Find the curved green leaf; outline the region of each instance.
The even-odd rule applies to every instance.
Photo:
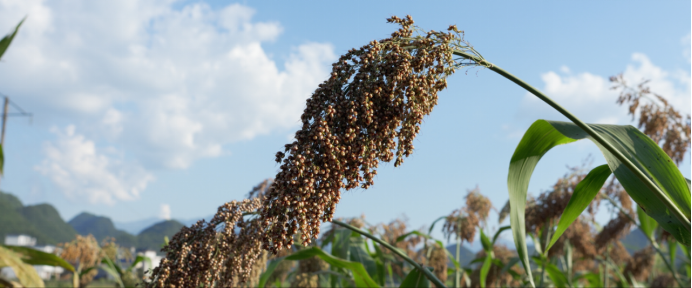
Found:
[[[621,152],[642,171],[646,174],[683,214],[689,221],[691,210],[691,200],[690,189],[685,179],[677,167],[667,154],[651,139],[633,126],[607,125],[590,124],[590,126]],[[635,202],[639,204],[647,214],[656,220],[661,226],[678,240],[688,246],[690,245],[690,233],[686,227],[690,223],[683,223],[668,210],[664,203],[649,190],[637,177],[609,152],[602,146],[598,145],[613,172],[623,187]],[[550,121],[549,123],[563,134],[574,139],[582,139],[585,132],[572,123]]]
[[[637,212],[640,224],[640,227],[643,233],[649,238],[653,239],[653,233],[659,224],[652,218],[648,216],[642,208],[638,205],[637,206]]]
[[[285,260],[301,260],[316,256],[320,258],[332,266],[350,270],[352,273],[357,287],[380,287],[369,275],[361,263],[349,261],[335,257],[326,253],[318,247],[313,247],[311,248],[302,250],[285,257]]]
[[[374,258],[366,251],[365,242],[363,238],[358,234],[355,236],[351,237],[349,248],[350,254],[348,260],[360,263],[362,264],[370,276],[374,278],[379,278],[378,275],[377,265]]]
[[[567,277],[564,272],[559,269],[556,265],[548,261],[544,266],[548,275],[552,281],[555,287],[569,287]],[[533,259],[539,267],[544,265],[543,261],[540,257],[534,256]]]
[[[122,281],[122,277],[123,273],[119,266],[116,265],[111,259],[107,257],[103,257],[99,268],[104,271],[111,275],[115,279],[116,283],[120,285],[120,287],[125,287],[125,286]],[[94,267],[89,267],[92,268]]]
[[[43,280],[39,276],[35,269],[30,265],[22,261],[20,254],[13,251],[4,247],[0,246],[0,267],[10,267],[14,272],[17,278],[21,284],[25,287],[45,287]]]
[[[28,264],[35,265],[39,265],[54,266],[61,267],[71,272],[75,272],[75,268],[65,260],[56,255],[27,247],[23,246],[0,245],[1,246],[8,249],[13,251],[21,257],[22,261]]]
[[[529,276],[530,282],[534,286],[528,262],[524,217],[527,191],[531,175],[542,156],[555,146],[569,143],[586,138],[591,139],[589,135],[573,123],[553,121],[539,120],[532,124],[519,143],[510,162],[508,178],[508,186],[510,201],[510,220],[516,247],[522,263]],[[685,179],[670,158],[648,137],[632,126],[589,124],[591,128],[624,155],[651,179],[688,219],[690,214],[690,189]],[[668,210],[663,202],[647,188],[641,180],[614,156],[599,144],[595,142],[605,157],[610,168],[629,195],[652,217],[679,241],[687,246],[690,246],[690,234],[687,230],[688,223],[683,223]]]
[[[510,208],[510,223],[517,252],[527,274],[532,287],[535,287],[529,261],[526,242],[525,223],[525,208],[530,177],[535,167],[543,155],[555,146],[574,142],[575,140],[564,136],[556,130],[546,121],[540,120],[533,123],[522,138],[516,149],[510,162],[508,178],[508,184]]]
[[[430,283],[429,281],[425,276],[423,272],[416,268],[411,271],[408,274],[400,285],[399,287],[430,287]]]
[[[480,284],[481,288],[485,288],[487,275],[491,266],[492,256],[491,254],[487,254],[485,258],[482,266],[480,272]]]
[[[486,234],[484,232],[482,228],[480,230],[480,236],[481,242],[483,247],[486,252],[491,252],[492,250],[492,246],[493,246]]]
[[[24,21],[25,21],[26,17],[25,17],[17,25],[12,33],[7,35],[1,40],[0,41],[0,59],[7,49],[15,36],[17,34],[18,30]]]
[[[511,226],[507,225],[509,226],[504,226],[499,229],[495,234],[493,237],[492,244],[493,246],[497,240],[498,239],[500,234],[506,230],[511,229]]]
[[[579,216],[593,200],[600,190],[607,179],[612,173],[608,165],[601,165],[591,170],[583,180],[577,184],[571,197],[559,220],[555,233],[554,233],[546,251],[548,251],[566,230]]]
[[[0,174],[4,174],[4,154],[2,145],[0,143]]]
[[[276,259],[269,264],[264,272],[260,275],[260,279],[258,285],[258,287],[263,288],[274,271],[278,266],[284,258],[282,257]]]
[[[442,216],[433,221],[428,231],[428,234],[432,234],[433,229],[436,223],[439,221],[447,218],[446,216]]]

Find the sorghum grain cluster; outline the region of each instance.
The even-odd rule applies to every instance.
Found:
[[[146,285],[149,287],[237,287],[249,280],[255,263],[261,254],[261,239],[262,231],[258,217],[248,220],[244,219],[243,214],[256,212],[261,205],[261,198],[245,199],[240,202],[234,201],[221,205],[210,222],[201,220],[190,227],[183,227],[162,250],[166,253],[159,266],[153,269],[154,280]]]
[[[466,200],[466,206],[459,209],[454,210],[451,214],[446,217],[444,226],[443,227],[443,232],[448,239],[453,235],[460,239],[464,240],[470,243],[473,241],[477,227],[480,227],[481,222],[485,222],[493,205],[490,200],[481,194],[479,188],[477,187],[467,193]]]
[[[335,208],[341,197],[341,189],[366,188],[372,185],[380,161],[388,162],[395,159],[395,166],[402,164],[404,156],[409,156],[414,149],[413,143],[424,117],[430,113],[438,100],[437,92],[447,87],[446,77],[454,72],[458,65],[452,57],[452,51],[464,43],[458,30],[453,25],[445,32],[430,31],[415,36],[412,17],[408,16],[404,19],[393,16],[387,21],[399,24],[401,28],[386,39],[371,42],[358,49],[351,49],[334,64],[330,78],[321,84],[307,101],[305,110],[301,118],[303,127],[295,133],[295,141],[276,154],[276,160],[281,166],[261,210],[261,217],[266,230],[263,241],[264,248],[275,253],[294,244],[292,236],[300,231],[303,244],[309,244],[319,233],[320,221],[332,221]]]

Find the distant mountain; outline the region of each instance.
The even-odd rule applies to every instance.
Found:
[[[185,220],[179,220],[182,224],[188,227],[189,227],[196,223],[200,220],[205,220],[208,222],[212,219],[214,215],[209,215],[205,217],[202,217],[192,218]]]
[[[31,235],[37,239],[37,244],[42,245],[55,244],[72,240],[77,233],[71,226],[64,222],[55,208],[49,204],[43,204],[24,206],[16,196],[8,193],[0,192],[0,241],[4,241],[6,235],[19,234]]]
[[[641,249],[649,245],[649,241],[644,233],[638,228],[636,228],[623,238],[622,237],[621,242],[628,252],[632,254]]]
[[[460,255],[459,259],[462,259],[458,262],[463,268],[463,266],[467,266],[471,261],[475,259],[475,253],[470,250],[462,245],[460,247]],[[452,255],[456,257],[456,244],[454,244],[446,246],[446,248],[451,254]],[[453,265],[451,261],[448,263],[451,267]]]
[[[161,249],[161,244],[164,243],[164,235],[171,239],[173,235],[179,231],[185,225],[175,220],[166,220],[161,222],[157,223],[150,227],[142,231],[137,237],[138,244],[137,247],[139,249],[144,249],[158,251]]]
[[[129,247],[137,247],[137,238],[133,235],[124,231],[117,230],[110,218],[94,215],[83,211],[68,222],[80,235],[85,235],[92,234],[98,241],[102,241],[106,238],[110,237],[115,238],[115,242],[122,246]]]
[[[133,235],[137,235],[138,234],[145,229],[163,220],[162,219],[153,217],[151,218],[146,218],[146,219],[127,222],[120,222],[114,221],[113,223],[117,229],[125,231]],[[187,222],[181,221],[183,224]]]

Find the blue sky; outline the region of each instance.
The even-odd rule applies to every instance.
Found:
[[[387,36],[397,27],[384,22],[388,16],[410,14],[421,28],[441,30],[453,23],[466,32],[466,39],[489,60],[539,88],[582,119],[591,123],[631,124],[626,108],[615,105],[617,94],[609,89],[608,77],[622,72],[632,82],[650,78],[652,90],[667,97],[686,114],[690,112],[690,1],[517,2],[403,1],[349,2],[319,1],[4,1],[0,3],[0,31],[8,31],[26,14],[28,19],[0,63],[0,92],[34,115],[33,120],[11,118],[7,128],[5,175],[0,183],[2,190],[16,194],[25,204],[52,203],[67,221],[83,210],[124,222],[155,217],[189,219],[213,214],[221,203],[242,198],[254,185],[278,172],[273,157],[294,134],[305,100],[329,72],[331,62],[347,50]],[[405,214],[413,227],[421,227],[461,206],[467,190],[478,186],[499,210],[507,199],[506,178],[509,160],[524,131],[537,119],[565,119],[515,85],[488,70],[473,69],[450,76],[448,89],[440,93],[439,105],[425,121],[415,144],[416,152],[399,168],[383,164],[372,189],[347,191],[337,208],[337,216],[350,217],[365,214],[369,223],[386,222]],[[549,189],[559,176],[591,154],[594,167],[605,162],[592,142],[579,142],[549,151],[537,168],[529,190],[534,193]],[[690,178],[689,151],[680,171]],[[498,226],[493,212],[489,226]]]

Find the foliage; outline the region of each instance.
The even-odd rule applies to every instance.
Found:
[[[162,233],[173,237],[162,247],[167,256],[153,272],[153,281],[143,283],[148,287],[177,286],[235,286],[350,287],[429,287],[431,282],[438,287],[536,286],[545,287],[584,287],[658,285],[683,285],[690,282],[690,185],[677,168],[690,143],[690,117],[684,118],[661,96],[651,93],[644,83],[631,89],[620,76],[610,79],[623,91],[617,103],[629,103],[630,115],[640,111],[639,130],[631,126],[585,124],[535,88],[483,58],[463,38],[463,32],[451,25],[447,32],[423,31],[414,26],[410,15],[406,19],[388,18],[402,27],[390,37],[350,51],[335,63],[333,72],[307,102],[302,129],[296,133],[296,140],[276,155],[277,162],[283,163],[275,181],[268,180],[255,187],[244,201],[225,203],[210,222],[201,221],[189,228],[175,221],[163,221],[140,233],[136,241],[145,248],[158,249]],[[509,214],[511,226],[492,231],[485,222],[493,204],[476,189],[467,194],[465,205],[432,223],[427,233],[407,227],[402,219],[388,224],[369,225],[362,217],[342,221],[332,219],[342,188],[370,187],[379,162],[395,160],[396,167],[413,151],[413,143],[423,119],[437,103],[437,92],[447,87],[446,77],[462,66],[481,66],[501,74],[555,108],[573,122],[537,120],[525,134],[510,161],[508,184],[510,199],[500,213]],[[130,257],[124,270],[121,259],[128,258],[112,240],[99,246],[93,235],[78,238],[61,246],[60,258],[19,247],[0,247],[0,264],[14,268],[22,285],[43,285],[28,264],[58,265],[73,272],[76,285],[87,286],[99,268],[114,276],[119,287],[139,282],[133,275],[134,266],[147,259]],[[527,198],[530,178],[541,157],[555,146],[585,139],[593,140],[609,162],[586,173],[576,168],[535,200]],[[645,234],[650,244],[630,256],[620,240],[633,224]],[[88,222],[99,227],[98,236],[114,233],[110,221],[87,215],[73,220],[80,231]],[[473,242],[478,234],[483,248],[469,263],[460,258],[461,241]],[[436,222],[443,220],[444,235],[457,241],[455,255],[446,249],[441,241],[430,236]],[[607,201],[613,219],[601,228],[592,219],[602,201]],[[511,229],[518,251],[512,251],[497,243],[500,233]],[[7,216],[23,215],[21,204],[7,196]],[[54,213],[42,205],[26,210],[42,219]],[[0,42],[0,57],[20,26]],[[321,220],[333,222],[331,229],[319,237]],[[676,265],[677,246],[686,253],[682,265]],[[528,249],[526,237],[533,239],[533,252]],[[640,100],[649,98],[657,102],[640,105]],[[298,261],[298,265],[281,265],[289,261]],[[58,226],[44,229],[54,233]],[[15,285],[3,279],[0,284]],[[636,215],[631,200],[637,203]],[[612,173],[615,177],[604,187]]]

